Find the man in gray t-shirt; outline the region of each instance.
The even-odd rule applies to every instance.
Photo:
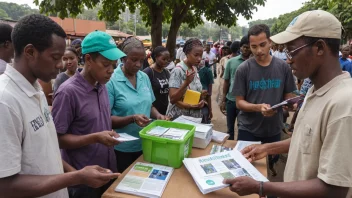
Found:
[[[254,57],[242,63],[236,71],[234,85],[232,92],[236,97],[236,104],[240,112],[238,116],[238,126],[239,124],[238,140],[249,141],[260,141],[263,143],[269,143],[281,140],[281,131],[283,127],[283,118],[282,109],[274,110],[270,107],[292,97],[290,93],[296,90],[296,88],[291,70],[288,64],[278,58],[270,56],[269,52],[271,44],[269,28],[265,25],[254,25],[248,32],[250,47]],[[270,160],[269,167],[272,169],[274,161]],[[272,175],[276,175],[275,170]]]
[[[236,96],[242,96],[246,102],[254,104],[268,104],[272,106],[283,101],[285,94],[293,92],[296,88],[290,67],[283,61],[275,57],[272,57],[272,61],[268,66],[264,67],[258,64],[254,58],[249,59],[240,65],[236,73],[235,84],[233,91]],[[281,133],[283,125],[283,120],[282,109],[279,108],[276,114],[270,117],[263,116],[261,112],[251,112],[241,111],[238,116],[239,130],[247,131],[256,137],[263,138],[271,137]]]

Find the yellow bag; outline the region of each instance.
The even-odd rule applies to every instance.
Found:
[[[196,91],[190,90],[188,89],[185,94],[183,101],[185,103],[192,105],[197,105],[199,103],[201,95],[201,93]]]

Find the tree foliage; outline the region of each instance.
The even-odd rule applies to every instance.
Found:
[[[297,10],[292,12],[281,15],[280,15],[272,26],[271,29],[271,34],[274,35],[279,33],[285,30],[292,20],[297,16],[307,11],[316,9],[315,5],[311,3],[305,3],[304,6]]]
[[[163,31],[162,26],[163,23],[170,23],[170,28],[168,34],[168,43],[167,43],[170,53],[174,54],[177,33],[182,23],[187,23],[191,29],[204,22],[202,17],[205,17],[208,21],[212,21],[219,25],[230,27],[236,25],[236,22],[240,14],[247,19],[250,19],[253,11],[257,9],[256,5],[264,5],[266,0],[62,0],[58,1],[46,0],[34,0],[35,4],[40,6],[40,10],[42,13],[55,14],[62,18],[71,16],[74,17],[83,12],[84,7],[91,9],[101,3],[102,7],[99,11],[98,14],[99,19],[104,19],[107,21],[116,21],[119,19],[119,15],[128,7],[132,13],[138,7],[141,11],[141,15],[146,24],[151,26],[151,33],[154,47],[161,44],[161,39]]]
[[[335,15],[340,21],[341,22],[344,29],[344,33],[343,35],[345,39],[351,39],[352,37],[352,0],[333,0],[335,1],[329,0],[313,0],[312,2],[316,7],[320,9],[325,10]]]
[[[35,9],[31,9],[27,4],[21,5],[15,4],[17,3],[12,3],[0,2],[0,18],[10,19],[15,20],[19,20],[20,18],[29,14],[39,13],[39,10]],[[4,11],[1,11],[2,10]]]
[[[260,20],[251,21],[247,24],[249,24],[249,28],[250,28],[255,25],[261,24],[265,24],[268,25],[269,29],[270,28],[276,23],[277,19],[278,18],[268,18],[270,19]]]

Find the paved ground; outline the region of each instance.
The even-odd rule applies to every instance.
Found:
[[[227,132],[226,120],[226,116],[225,115],[221,113],[218,103],[217,104],[218,99],[222,93],[222,88],[223,79],[219,80],[219,77],[213,81],[215,81],[215,83],[213,86],[212,103],[213,113],[213,117],[212,122],[214,126],[214,129],[221,132]],[[286,155],[281,155],[280,158],[279,162],[276,164],[275,168],[278,174],[277,176],[273,177],[269,174],[269,170],[268,173],[268,179],[271,181],[276,182],[283,181],[283,172],[285,167],[286,161]],[[285,133],[282,133],[282,138],[286,140],[287,136]],[[237,125],[235,128],[235,137],[237,137]],[[292,114],[288,120],[289,123],[290,121]]]

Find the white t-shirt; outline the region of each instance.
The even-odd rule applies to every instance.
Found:
[[[202,59],[205,60],[209,60],[209,64],[213,64],[216,59],[216,55],[212,52],[210,51],[208,54],[205,50],[203,53]]]
[[[7,63],[3,60],[1,58],[0,61],[0,75],[3,74],[6,68]]]
[[[176,59],[180,59],[178,60],[183,61],[186,57],[185,53],[183,52],[183,48],[180,48],[177,50]]]
[[[283,52],[275,51],[273,55],[274,56],[280,59],[285,60],[287,59],[287,57],[285,53]]]
[[[0,178],[8,177],[16,174],[37,175],[50,175],[63,174],[63,166],[59,148],[55,126],[48,106],[46,98],[38,82],[33,85],[28,82],[16,69],[8,65],[4,74],[0,76],[0,110],[1,114],[0,119],[1,132],[0,139]],[[66,188],[42,197],[49,198],[68,198],[68,193]]]

